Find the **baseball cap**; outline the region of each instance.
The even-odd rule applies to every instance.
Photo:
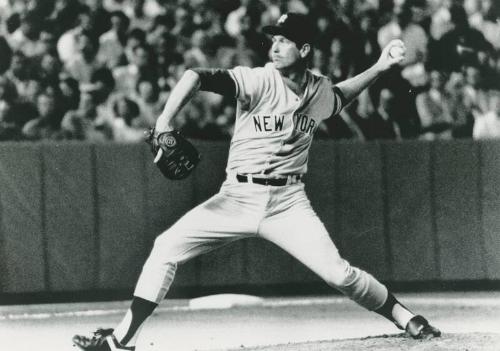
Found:
[[[305,43],[313,44],[315,33],[315,26],[313,21],[308,15],[290,12],[282,15],[278,20],[276,25],[269,25],[262,28],[263,32],[270,35],[282,35],[288,39],[293,41],[296,43],[301,45]]]

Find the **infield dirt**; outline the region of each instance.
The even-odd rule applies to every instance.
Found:
[[[473,351],[477,350],[486,351],[500,351],[500,334],[486,333],[453,333],[443,334],[440,338],[436,338],[429,340],[413,340],[409,338],[404,334],[399,334],[385,335],[356,339],[337,340],[316,342],[310,342],[294,344],[287,344],[268,346],[253,348],[244,348],[234,349],[233,351],[304,351],[365,351],[369,350],[386,351]]]

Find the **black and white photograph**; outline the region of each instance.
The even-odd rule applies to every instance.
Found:
[[[0,350],[10,351],[500,351],[500,4],[498,0],[0,0]]]

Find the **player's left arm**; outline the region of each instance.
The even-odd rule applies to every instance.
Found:
[[[341,92],[343,96],[343,104],[344,106],[348,104],[358,96],[362,91],[368,87],[385,72],[395,65],[399,63],[404,59],[405,49],[404,43],[400,40],[391,40],[382,51],[378,61],[371,67],[357,75],[335,85]]]

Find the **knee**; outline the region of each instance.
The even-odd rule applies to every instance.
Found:
[[[341,289],[351,284],[355,279],[356,272],[349,262],[339,257],[329,268],[323,278],[326,282],[329,285],[336,288]]]
[[[168,230],[155,239],[154,244],[151,250],[148,258],[146,263],[157,263],[159,262],[165,264],[171,263],[175,263],[175,242],[169,239],[170,236]]]

